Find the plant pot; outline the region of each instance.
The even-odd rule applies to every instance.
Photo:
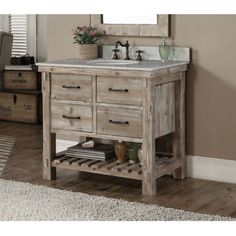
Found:
[[[96,59],[98,56],[98,49],[97,44],[78,44],[78,59]]]
[[[128,148],[127,151],[128,155],[127,153],[129,161],[132,165],[133,164],[138,163],[139,162],[138,153],[138,149],[134,148]]]
[[[127,154],[128,156],[129,162],[133,164],[135,163],[139,163],[138,152],[139,148],[140,150],[141,144],[139,143],[131,143],[133,142],[129,143],[127,150]]]

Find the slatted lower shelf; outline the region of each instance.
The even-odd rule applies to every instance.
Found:
[[[128,162],[120,164],[116,160],[104,161],[100,161],[77,158],[67,157],[63,155],[55,158],[52,162],[52,166],[55,167],[81,171],[95,173],[114,176],[140,180],[142,177],[142,166],[139,164],[131,164]]]

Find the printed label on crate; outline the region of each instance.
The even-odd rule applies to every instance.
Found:
[[[10,106],[6,107],[0,107],[0,116],[6,116],[4,117],[11,116],[12,112],[12,110]]]
[[[32,105],[30,104],[23,104],[24,110],[29,111],[33,110],[32,109]]]
[[[17,84],[26,84],[27,82],[27,80],[23,79],[12,79],[11,82]]]

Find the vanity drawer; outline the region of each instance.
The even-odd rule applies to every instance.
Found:
[[[53,129],[73,130],[76,131],[92,132],[92,108],[91,106],[79,105],[69,104],[51,103],[51,125]]]
[[[142,115],[141,111],[137,110],[123,109],[113,108],[97,107],[97,133],[100,134],[112,135],[117,136],[121,136],[137,138],[141,138],[142,134]]]
[[[120,104],[135,105],[142,105],[142,81],[143,80],[134,78],[112,77],[108,77],[98,76],[97,79],[97,102],[112,103]]]
[[[51,94],[51,98],[57,99],[72,100],[92,101],[92,76],[86,75],[82,75],[62,74],[52,74],[51,81],[52,89]]]

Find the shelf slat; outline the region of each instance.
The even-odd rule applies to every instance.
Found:
[[[102,174],[127,178],[136,179],[140,180],[142,177],[142,166],[139,164],[131,164],[127,162],[125,163],[119,163],[115,160],[106,161],[102,161],[87,159],[61,156],[56,158],[52,161],[52,166],[61,168],[70,169],[87,172]]]

